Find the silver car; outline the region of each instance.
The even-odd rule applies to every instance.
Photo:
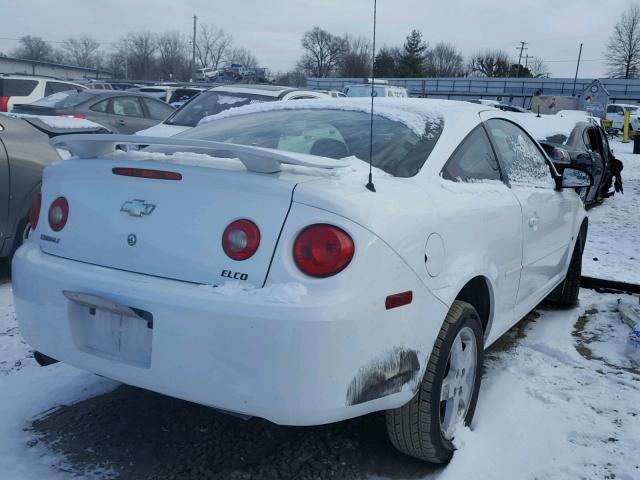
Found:
[[[175,108],[162,101],[140,93],[115,91],[95,90],[87,90],[80,92],[61,92],[42,99],[33,103],[14,106],[13,113],[39,115],[67,116],[86,119],[104,126],[115,133],[130,134],[156,125],[173,113]]]
[[[0,114],[0,260],[13,254],[28,234],[28,224],[29,210],[40,189],[42,170],[51,163],[61,159],[56,150],[49,145],[49,139],[60,134],[83,133],[108,133],[106,129],[100,127],[66,128],[54,128],[37,118],[17,118]]]

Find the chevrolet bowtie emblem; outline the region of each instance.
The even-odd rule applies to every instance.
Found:
[[[145,215],[149,215],[155,210],[156,206],[152,204],[148,204],[143,200],[135,199],[130,201],[126,201],[121,208],[121,212],[127,213],[131,216],[137,217],[141,217]]]

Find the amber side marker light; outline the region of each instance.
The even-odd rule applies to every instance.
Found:
[[[412,291],[408,291],[399,293],[387,296],[385,302],[385,306],[387,310],[410,304],[412,302],[413,296]]]

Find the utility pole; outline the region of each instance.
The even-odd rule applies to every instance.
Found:
[[[520,47],[515,47],[520,49],[519,59],[518,62],[518,66],[517,77],[520,77],[521,67],[521,62],[524,50],[527,50],[526,46],[529,42],[521,41],[520,42]]]
[[[125,76],[125,80],[128,80],[128,41],[126,38],[124,41],[125,50],[124,57],[124,64]]]
[[[196,77],[196,24],[197,18],[194,14],[193,19],[193,27],[192,50],[192,82],[195,81]]]
[[[579,52],[579,54],[576,68],[576,72],[574,78],[572,94],[573,97],[575,94],[576,83],[577,79],[580,62],[581,58],[581,54],[583,46],[582,42],[580,45]]]

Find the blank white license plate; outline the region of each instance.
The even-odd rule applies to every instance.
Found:
[[[93,307],[86,307],[86,348],[133,363],[148,367],[151,361],[152,339],[153,330],[144,319],[132,317]]]

